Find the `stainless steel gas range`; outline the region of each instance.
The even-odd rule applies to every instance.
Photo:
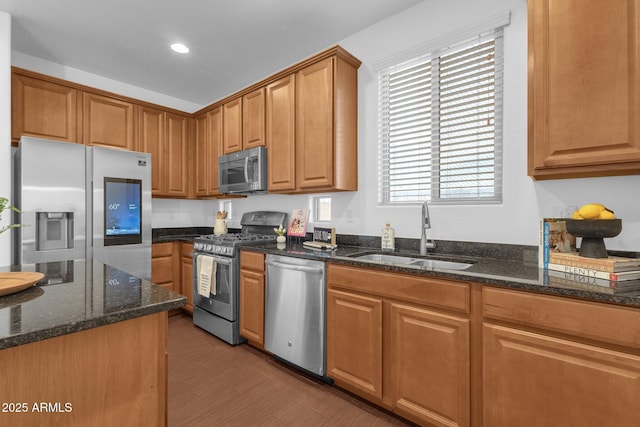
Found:
[[[193,266],[193,297],[194,303],[193,320],[194,324],[229,343],[235,345],[245,341],[239,334],[239,252],[241,245],[275,241],[276,235],[274,229],[281,225],[286,226],[287,214],[282,212],[259,211],[242,214],[240,233],[203,235],[194,239]]]

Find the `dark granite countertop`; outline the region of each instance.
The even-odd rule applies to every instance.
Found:
[[[536,256],[523,256],[519,253],[511,258],[491,258],[492,250],[487,250],[480,256],[459,255],[462,251],[451,253],[436,253],[426,257],[449,260],[473,262],[472,266],[465,270],[456,270],[432,269],[416,266],[407,266],[362,260],[352,257],[369,253],[381,253],[377,248],[358,246],[339,246],[335,251],[323,251],[308,249],[298,242],[289,242],[281,249],[274,243],[266,243],[242,246],[243,250],[303,258],[323,260],[338,264],[373,268],[392,272],[407,273],[430,277],[454,280],[462,280],[520,290],[562,296],[634,307],[640,307],[640,280],[628,281],[616,288],[610,288],[585,282],[549,276],[548,271],[538,268]],[[420,258],[416,251],[405,250],[392,253],[396,255],[403,255]]]
[[[213,233],[212,227],[177,227],[175,228],[154,228],[152,231],[152,243],[174,242],[175,241],[193,242],[194,238],[199,236]]]
[[[45,278],[35,285],[17,293],[0,297],[0,349],[3,349],[134,318],[181,307],[187,302],[185,297],[94,260],[73,260],[69,261],[26,265],[0,268],[0,271],[40,271],[45,273]]]

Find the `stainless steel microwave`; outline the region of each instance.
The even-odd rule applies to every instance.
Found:
[[[267,175],[266,170],[267,160],[265,147],[257,147],[221,156],[218,159],[219,192],[224,193],[266,193],[267,189]]]

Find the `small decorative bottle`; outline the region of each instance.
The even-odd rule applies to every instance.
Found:
[[[391,228],[389,223],[382,229],[381,240],[381,249],[384,250],[391,250],[391,251],[395,250],[395,233],[393,228]]]

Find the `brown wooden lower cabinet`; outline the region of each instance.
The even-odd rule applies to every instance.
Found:
[[[382,299],[360,295],[351,292],[337,291],[329,288],[327,295],[327,366],[328,376],[334,379],[339,384],[347,384],[358,390],[358,394],[366,396],[378,401],[382,401]]]
[[[640,335],[637,328],[640,323],[640,310],[618,306],[488,287],[483,287],[483,308],[484,322],[482,326],[483,360],[483,426],[499,427],[522,426],[617,426],[640,426],[640,412],[636,408],[640,393]]]
[[[250,344],[260,349],[264,349],[264,330],[265,296],[265,254],[259,253],[241,251],[240,260],[239,301],[239,311],[240,335],[248,340]]]
[[[337,385],[421,425],[438,426],[510,427],[515,426],[640,426],[640,412],[635,409],[640,393],[640,309],[470,283],[437,279],[329,263],[327,269],[327,372]]]
[[[596,427],[605,426],[628,427],[640,425],[640,413],[636,407],[640,393],[640,356],[507,327],[485,324],[483,328],[484,362],[483,392],[484,396],[484,425],[494,427],[528,426],[565,426]]]
[[[152,246],[152,282],[158,285],[183,295],[187,298],[187,303],[181,310],[189,314],[193,313],[192,267],[193,264],[191,255],[193,244],[185,242],[175,241],[177,242],[170,242],[154,243]],[[170,314],[174,314],[180,311],[171,311]]]
[[[469,319],[443,314],[432,310],[393,303],[389,303],[384,309],[389,311],[390,354],[389,367],[389,393],[396,413],[418,422],[428,422],[437,425],[452,425],[465,426],[470,425],[470,388]]]
[[[180,293],[186,297],[187,301],[183,309],[190,314],[193,315],[193,261],[192,257],[193,245],[192,243],[180,242],[180,255],[181,253],[180,264],[181,290]]]
[[[327,372],[336,384],[420,424],[444,426],[470,426],[470,329],[468,315],[469,290],[467,284],[337,265],[329,263],[327,271]],[[459,315],[444,312],[435,307],[443,305],[449,306],[449,310],[460,310]],[[423,306],[411,301],[416,295],[426,295]],[[431,298],[435,306],[428,306]]]
[[[164,242],[162,243],[154,243],[152,246],[152,282],[158,285],[175,292],[180,292],[179,285],[179,278],[176,274],[176,266],[179,260],[177,253],[174,249],[174,242]]]

